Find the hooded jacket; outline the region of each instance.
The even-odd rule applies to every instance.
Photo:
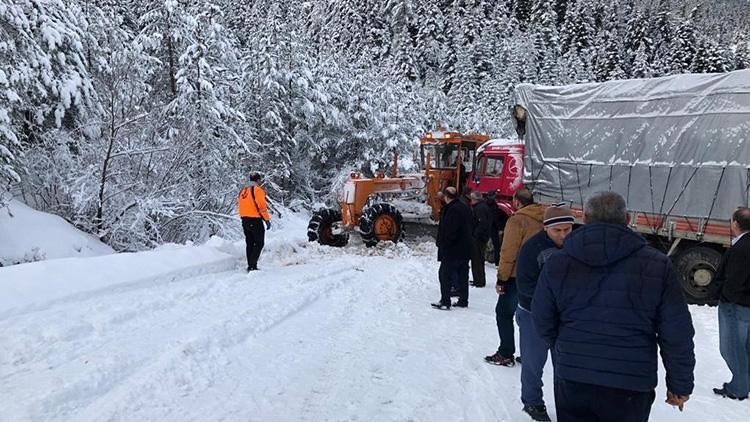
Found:
[[[693,392],[695,359],[693,342],[694,330],[690,314],[681,289],[679,277],[667,256],[646,244],[642,237],[625,226],[609,224],[591,224],[574,231],[565,239],[562,250],[554,253],[547,259],[537,284],[531,305],[534,321],[540,335],[551,346],[556,376],[571,381],[641,392],[650,392],[657,386],[657,344],[660,350],[666,373],[667,390],[679,395],[689,395]]]
[[[506,281],[510,278],[516,276],[516,261],[522,245],[530,238],[543,229],[543,225],[544,207],[540,204],[530,204],[520,209],[507,221],[500,250],[500,256],[497,277],[498,281]]]

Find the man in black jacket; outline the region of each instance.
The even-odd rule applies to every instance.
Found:
[[[487,204],[483,199],[481,193],[475,191],[471,193],[471,197],[473,220],[473,225],[472,234],[473,240],[471,260],[471,268],[473,279],[471,283],[474,287],[483,287],[486,285],[485,270],[485,261],[486,245],[490,238],[491,216],[491,212]]]
[[[571,209],[565,204],[553,204],[546,208],[543,221],[544,229],[529,239],[521,248],[517,261],[517,272],[518,308],[516,312],[516,319],[519,329],[521,351],[524,357],[521,369],[521,399],[524,411],[535,421],[550,421],[545,404],[542,390],[543,384],[542,380],[543,370],[547,360],[549,347],[539,335],[534,325],[531,310],[532,299],[538,278],[546,260],[553,253],[562,248],[564,239],[571,233],[575,219]]]
[[[449,310],[451,306],[450,295],[452,280],[457,279],[459,294],[459,299],[454,306],[463,307],[468,307],[468,270],[472,244],[471,229],[472,214],[470,208],[457,198],[458,194],[455,187],[449,187],[444,190],[444,200],[446,204],[442,207],[438,230],[438,234],[436,243],[438,247],[438,259],[440,263],[439,276],[441,291],[441,300],[430,305],[437,309]]]
[[[719,267],[712,289],[719,299],[719,318],[720,352],[732,374],[732,380],[721,387],[713,389],[714,393],[731,399],[742,400],[748,397],[750,390],[750,264],[750,220],[750,208],[739,208],[733,215],[731,221],[732,232],[737,235],[732,242],[732,246],[727,250]]]
[[[501,246],[499,232],[501,230],[500,221],[502,212],[499,207],[496,201],[496,191],[491,191],[487,193],[486,202],[489,208],[491,217],[490,236],[490,240],[492,241],[494,262],[492,262],[499,265],[500,244]]]

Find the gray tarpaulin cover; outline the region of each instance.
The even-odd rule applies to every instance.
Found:
[[[526,184],[545,200],[563,199],[579,205],[591,192],[613,190],[625,196],[630,210],[693,217],[708,217],[726,220],[738,206],[748,205],[748,185],[750,181],[750,69],[721,74],[688,74],[649,79],[615,81],[562,86],[519,85],[516,89],[515,103],[527,109],[525,174]]]

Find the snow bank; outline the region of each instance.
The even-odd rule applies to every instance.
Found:
[[[94,237],[80,231],[63,219],[57,216],[35,210],[16,200],[12,200],[7,209],[0,209],[0,266],[5,266],[22,263],[61,258],[98,256],[115,253],[112,249]]]
[[[114,290],[125,290],[148,284],[160,284],[173,282],[205,273],[225,271],[237,266],[237,258],[215,247],[219,240],[214,240],[214,246],[184,246],[144,252],[116,254],[89,258],[69,258],[37,262],[0,268],[0,318],[7,316],[46,308],[55,303],[72,299],[79,299]]]
[[[80,299],[117,290],[126,290],[150,284],[161,284],[173,282],[203,274],[225,271],[244,267],[245,249],[244,241],[231,241],[214,236],[202,246],[166,244],[147,252],[113,254],[86,258],[70,258],[36,262],[0,268],[0,318],[7,316],[46,308],[57,302]],[[320,252],[331,248],[314,247],[310,249],[306,239],[306,228],[308,216],[285,211],[281,218],[274,221],[274,229],[266,233],[266,244],[260,262],[261,266],[272,262],[284,266],[313,261]],[[61,253],[66,245],[76,245],[75,241],[83,240],[96,241],[70,226],[58,217],[35,211],[16,201],[12,209],[16,219],[13,225],[0,225],[20,241],[23,227],[37,226],[41,234],[53,232],[50,236],[49,249]],[[82,246],[81,250],[91,254],[95,252],[112,253],[111,248],[95,249],[96,242],[89,247]],[[31,235],[25,245],[39,244],[32,241],[41,237]],[[3,246],[7,247],[5,234],[0,230]]]

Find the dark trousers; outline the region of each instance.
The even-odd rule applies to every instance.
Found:
[[[554,383],[555,403],[558,422],[578,422],[582,421],[599,422],[648,422],[651,407],[655,398],[655,392],[638,392],[570,381],[555,377]]]
[[[521,366],[521,400],[524,405],[535,406],[544,405],[543,393],[542,389],[543,385],[542,378],[544,367],[547,361],[549,347],[547,343],[539,336],[533,321],[533,316],[530,312],[519,306],[516,313],[516,318],[519,329],[519,333],[520,353],[523,358],[523,363]]]
[[[241,217],[242,225],[246,243],[246,253],[248,268],[251,269],[257,269],[257,262],[264,246],[265,229],[263,221],[261,218]]]
[[[500,240],[499,230],[497,227],[493,227],[490,234],[490,239],[492,243],[493,247],[493,251],[494,263],[499,266],[499,259],[501,243]]]
[[[513,319],[518,303],[518,298],[515,278],[510,278],[506,283],[505,293],[498,296],[498,301],[495,309],[498,332],[500,340],[500,345],[497,352],[504,357],[512,357],[515,353],[515,345],[514,324]]]
[[[468,261],[462,260],[452,260],[450,261],[443,261],[440,263],[439,274],[441,293],[441,303],[450,306],[451,302],[450,292],[452,284],[456,281],[459,295],[459,302],[464,303],[468,303],[468,277],[469,265]]]
[[[471,268],[474,285],[478,287],[482,287],[486,285],[485,268],[485,257],[487,241],[483,242],[475,239],[473,241],[473,245],[471,259]]]

